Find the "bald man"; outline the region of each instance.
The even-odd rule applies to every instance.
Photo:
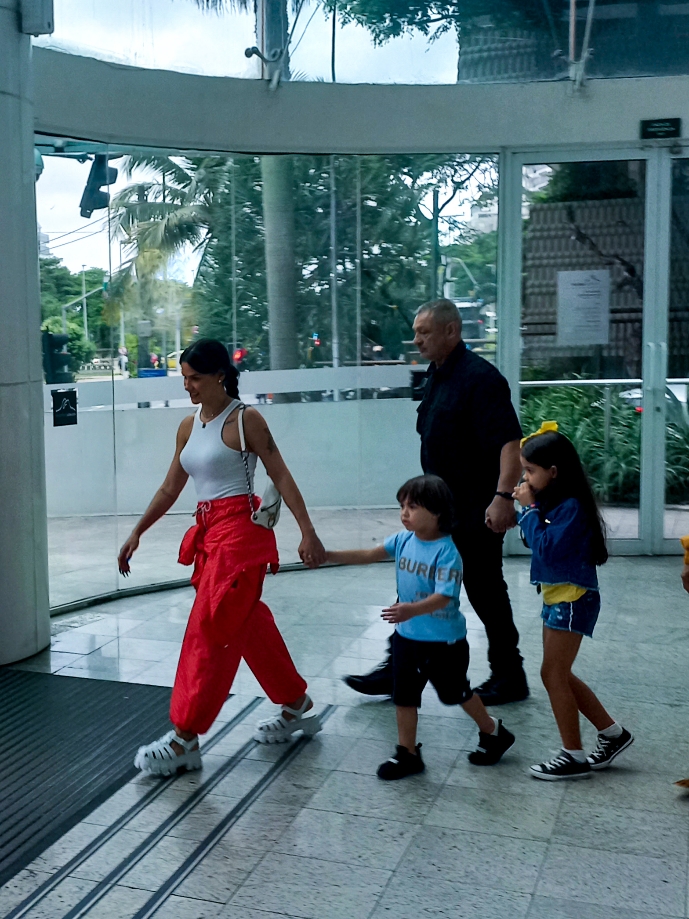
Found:
[[[417,430],[421,438],[421,464],[424,472],[440,475],[451,489],[455,504],[455,524],[451,535],[463,560],[463,580],[470,603],[486,628],[491,676],[474,690],[488,706],[523,700],[530,694],[518,647],[518,637],[502,567],[502,546],[505,532],[517,524],[512,493],[521,475],[520,448],[521,428],[510,397],[508,382],[492,364],[468,349],[461,336],[461,317],[454,302],[442,299],[421,305],[414,320],[415,343],[422,357],[430,361],[423,397],[418,409]],[[355,690],[369,695],[392,694],[392,670],[389,658],[370,674],[345,676],[345,682]]]

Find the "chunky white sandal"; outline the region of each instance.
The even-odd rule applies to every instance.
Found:
[[[198,738],[187,741],[177,735],[174,729],[151,744],[139,748],[133,764],[145,774],[167,776],[174,774],[178,769],[195,770],[202,768],[201,754],[199,746]],[[172,746],[172,740],[184,748],[184,753],[178,754]]]
[[[322,729],[319,715],[314,713],[312,708],[306,716],[306,708],[311,702],[308,695],[301,707],[295,710],[283,705],[281,712],[272,718],[258,722],[253,737],[255,741],[265,744],[271,744],[287,742],[295,732],[302,731],[307,736],[313,736]],[[291,720],[284,718],[284,712],[292,716]]]

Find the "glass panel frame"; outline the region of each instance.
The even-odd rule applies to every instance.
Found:
[[[522,287],[521,190],[523,166],[548,162],[585,162],[619,160],[646,160],[646,177],[644,243],[645,262],[644,299],[654,307],[644,311],[642,371],[644,407],[641,436],[641,496],[639,514],[639,537],[635,539],[610,539],[610,549],[615,554],[628,555],[677,552],[662,535],[664,498],[665,374],[667,363],[667,345],[671,158],[669,148],[660,146],[643,147],[639,145],[602,149],[583,147],[575,149],[545,148],[536,151],[510,150],[503,153],[500,162],[502,217],[499,227],[499,284],[498,307],[503,330],[498,365],[509,381],[517,408],[520,401],[520,330]],[[522,554],[523,548],[516,534],[510,534],[506,544],[508,554]]]

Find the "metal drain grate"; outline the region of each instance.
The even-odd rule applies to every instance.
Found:
[[[133,756],[137,746],[153,739],[168,729],[169,688],[53,675],[0,668],[0,737],[4,741],[0,762],[0,886],[134,776]]]

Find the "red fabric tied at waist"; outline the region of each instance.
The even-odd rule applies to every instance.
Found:
[[[271,573],[276,574],[280,565],[274,532],[252,522],[246,495],[242,495],[199,503],[196,512],[197,523],[185,533],[180,548],[178,562],[183,565],[195,564],[191,582],[197,591],[197,601],[206,602],[211,613],[216,610],[239,573],[248,568],[259,566],[270,566]],[[257,495],[254,499],[255,507],[261,503]]]

